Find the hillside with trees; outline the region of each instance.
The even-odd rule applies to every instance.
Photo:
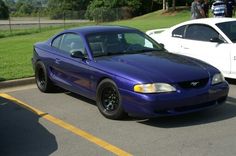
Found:
[[[11,16],[36,16],[40,13],[41,16],[47,16],[53,19],[61,19],[65,18],[72,19],[84,19],[84,18],[97,21],[108,21],[125,19],[133,17],[138,16],[161,9],[166,10],[168,9],[175,10],[176,6],[180,6],[191,5],[192,0],[178,0],[180,1],[174,0],[0,0],[1,3],[5,2],[5,4],[1,4],[0,12],[1,11],[5,10],[5,12],[0,14],[0,15],[4,15],[5,18],[8,18],[6,10],[9,10]],[[5,5],[5,9],[1,7]]]

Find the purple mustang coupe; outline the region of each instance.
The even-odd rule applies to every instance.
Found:
[[[224,79],[219,70],[210,65],[198,60],[184,56],[169,53],[160,45],[139,30],[131,28],[118,26],[88,26],[64,31],[51,38],[47,41],[34,44],[34,51],[32,61],[37,85],[40,91],[45,92],[50,92],[58,86],[96,101],[99,111],[106,117],[112,119],[121,119],[127,114],[146,117],[153,117],[157,116],[182,114],[201,110],[221,104],[226,100],[229,89],[228,83]]]

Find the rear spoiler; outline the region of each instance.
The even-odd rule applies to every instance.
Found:
[[[169,28],[164,28],[160,29],[155,29],[146,31],[146,34],[150,36],[151,35],[157,34],[162,32],[168,29]]]

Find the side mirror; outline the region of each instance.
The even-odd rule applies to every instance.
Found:
[[[79,51],[72,51],[71,53],[71,57],[75,58],[86,59],[86,58],[82,52],[78,50]]]
[[[211,37],[210,42],[223,43],[225,42],[219,38],[215,37],[213,38],[212,39]]]

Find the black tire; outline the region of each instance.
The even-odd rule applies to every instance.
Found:
[[[35,79],[37,86],[40,91],[45,93],[52,92],[54,91],[55,87],[52,82],[48,76],[46,68],[44,64],[40,61],[38,61],[35,66]]]
[[[122,100],[120,94],[116,85],[112,80],[108,79],[105,79],[101,81],[97,88],[97,92],[96,101],[97,106],[102,115],[106,117],[107,118],[116,120],[121,119],[122,119],[127,116],[127,115],[124,110],[121,103]]]

